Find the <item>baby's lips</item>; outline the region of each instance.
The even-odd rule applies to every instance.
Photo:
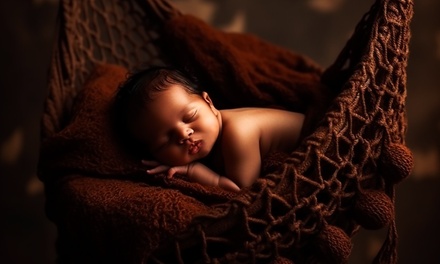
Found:
[[[200,141],[202,140],[198,140],[194,142],[189,146],[189,153],[191,154],[195,154],[199,152],[201,147],[202,142]]]

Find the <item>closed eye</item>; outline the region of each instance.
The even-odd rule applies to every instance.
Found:
[[[190,112],[183,120],[185,123],[189,123],[195,120],[197,116],[198,111],[196,108],[195,110]]]

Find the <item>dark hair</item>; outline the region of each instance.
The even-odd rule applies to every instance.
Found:
[[[175,68],[164,66],[156,66],[147,69],[141,70],[130,75],[125,82],[120,85],[114,98],[112,109],[113,120],[116,131],[120,137],[135,143],[129,129],[131,122],[136,122],[139,114],[149,101],[153,100],[155,95],[167,89],[174,84],[180,84],[189,94],[203,94],[199,88],[196,79],[183,71]]]

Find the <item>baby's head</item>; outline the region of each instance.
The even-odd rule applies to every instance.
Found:
[[[145,154],[161,163],[172,166],[184,165],[207,156],[213,147],[220,133],[222,124],[220,112],[216,109],[207,93],[199,90],[195,82],[180,71],[165,67],[154,67],[134,74],[127,79],[125,83],[121,85],[115,98],[114,108],[116,115],[118,130],[122,131],[143,150]]]

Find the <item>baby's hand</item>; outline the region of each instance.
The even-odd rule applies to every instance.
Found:
[[[167,178],[172,178],[176,173],[184,175],[187,175],[188,173],[189,166],[187,165],[170,167],[170,166],[160,164],[159,162],[150,160],[142,160],[142,163],[148,166],[153,168],[146,170],[147,174],[151,174],[149,175],[156,174],[166,172],[167,172]]]

